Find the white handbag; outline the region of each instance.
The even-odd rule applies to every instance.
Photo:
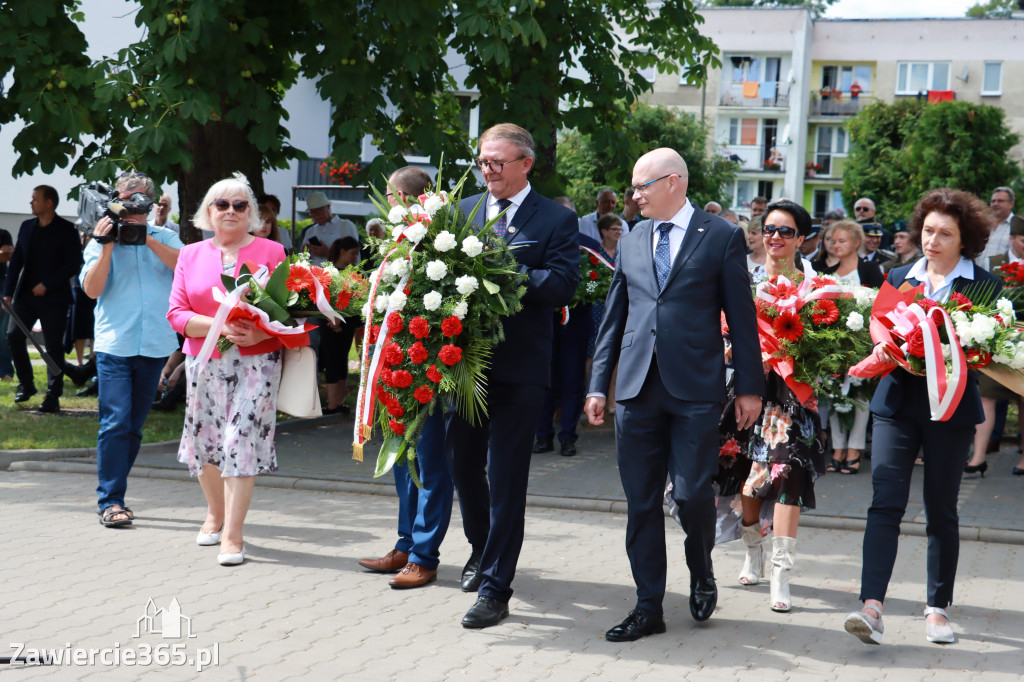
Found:
[[[278,397],[277,410],[296,417],[318,417],[322,415],[316,372],[317,364],[316,354],[310,346],[304,346],[297,348],[282,348],[282,372]]]

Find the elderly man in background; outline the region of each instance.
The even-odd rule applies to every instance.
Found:
[[[979,257],[975,259],[975,263],[986,270],[990,270],[992,266],[991,258],[1006,256],[1010,247],[1011,218],[1015,204],[1015,194],[1010,187],[1003,186],[995,188],[991,195],[989,206],[997,222],[991,232],[985,249]]]
[[[323,192],[313,192],[307,196],[306,201],[310,217],[314,220],[314,224],[307,227],[302,233],[300,240],[300,250],[304,248],[311,254],[310,262],[315,265],[321,265],[327,260],[330,246],[334,241],[343,237],[349,236],[359,241],[359,233],[355,224],[348,220],[333,216],[330,202]]]
[[[579,218],[579,232],[599,242],[601,238],[597,226],[598,219],[607,213],[614,212],[617,205],[617,196],[614,190],[608,187],[604,187],[597,193],[596,202],[596,210]]]
[[[172,205],[172,200],[170,194],[164,193],[160,197],[154,207],[154,218],[153,223],[157,226],[172,230],[176,234],[180,234],[180,226],[169,218]]]

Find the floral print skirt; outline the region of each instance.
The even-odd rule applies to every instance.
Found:
[[[243,357],[234,345],[218,358],[212,358],[202,371],[198,373],[196,357],[186,357],[187,399],[183,432],[178,454],[178,461],[187,464],[193,476],[202,474],[204,465],[216,466],[222,473],[222,477],[252,476],[277,470],[274,442],[277,398],[281,375],[281,351]]]

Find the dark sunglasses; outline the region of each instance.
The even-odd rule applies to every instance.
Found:
[[[787,226],[776,226],[771,224],[762,226],[762,234],[765,236],[771,236],[777,232],[779,236],[785,239],[790,239],[794,238],[798,235],[798,231],[794,228]]]
[[[247,200],[239,200],[234,202],[230,202],[225,199],[216,199],[213,203],[216,208],[220,211],[226,211],[230,208],[233,207],[236,213],[243,213],[248,209],[249,203]]]

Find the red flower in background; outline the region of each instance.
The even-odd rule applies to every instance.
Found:
[[[392,418],[389,422],[389,427],[395,434],[399,435],[403,435],[405,431],[405,426],[400,422]]]
[[[595,266],[599,264],[599,260],[595,255],[591,254],[589,256],[590,263]]]
[[[401,348],[398,343],[392,342],[385,347],[383,360],[390,365],[399,365],[403,360],[404,356]]]
[[[420,339],[426,338],[429,334],[429,323],[423,318],[419,316],[415,316],[409,323],[409,331],[415,338]]]
[[[442,333],[446,336],[455,336],[461,333],[463,328],[461,321],[458,317],[451,316],[442,321]]]
[[[393,385],[399,388],[407,388],[412,384],[413,380],[411,373],[405,370],[399,370],[394,372],[393,373]]]
[[[452,344],[449,344],[442,347],[438,354],[438,358],[446,365],[451,366],[461,361],[462,349]]]
[[[436,365],[431,364],[426,373],[427,378],[431,381],[435,383],[440,383],[442,379],[442,376],[436,366]]]
[[[416,341],[408,350],[408,355],[411,361],[416,364],[419,364],[426,360],[429,355],[429,353],[420,341]]]
[[[428,404],[432,399],[434,394],[433,390],[426,386],[422,385],[414,391],[414,398],[422,404]]]
[[[344,310],[349,304],[352,297],[352,293],[343,291],[338,293],[336,301],[335,307],[340,310]]]
[[[392,312],[387,317],[386,323],[388,330],[391,334],[396,334],[404,329],[404,322],[401,316],[398,312]]]
[[[779,339],[794,342],[798,341],[802,337],[804,329],[803,324],[799,314],[789,311],[784,311],[772,323],[773,330]]]
[[[316,278],[320,283],[322,288],[326,290],[330,287],[331,281],[331,275],[325,270],[317,266],[311,266],[310,269],[311,276]]]
[[[381,328],[379,325],[372,325],[370,332],[369,342],[371,345],[376,344],[378,339]]]
[[[816,324],[829,325],[835,322],[839,319],[839,313],[838,308],[833,301],[824,299],[816,301],[812,314],[812,321]]]

